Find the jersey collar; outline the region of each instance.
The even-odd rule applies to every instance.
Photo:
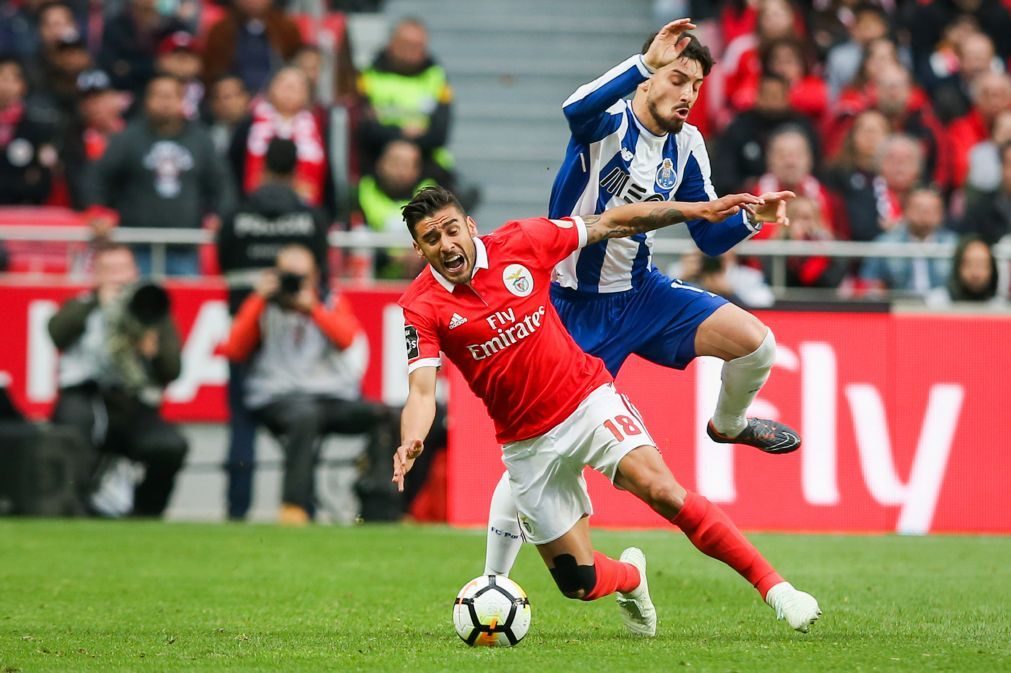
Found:
[[[473,279],[479,269],[487,269],[489,265],[487,251],[485,246],[480,237],[474,237],[476,259],[472,273],[471,279]],[[449,292],[453,292],[456,285],[437,272],[433,266],[429,265],[429,270],[438,283]]]

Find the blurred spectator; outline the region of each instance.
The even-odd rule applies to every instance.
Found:
[[[324,205],[333,212],[333,187],[330,178],[323,130],[309,108],[311,102],[308,79],[300,69],[288,66],[277,71],[272,78],[264,98],[253,103],[251,116],[236,128],[229,153],[232,170],[242,194],[250,194],[260,186],[263,174],[265,156],[270,140],[275,137],[292,139],[298,150],[298,161],[295,173],[294,186],[299,195],[310,204],[316,206]]]
[[[46,53],[46,57],[42,65],[42,79],[39,84],[31,89],[29,104],[40,116],[44,115],[53,130],[54,134],[61,135],[73,121],[77,111],[77,78],[93,64],[82,35],[75,30],[63,35],[52,50]]]
[[[878,207],[878,226],[885,231],[893,229],[904,216],[904,205],[913,190],[923,184],[925,167],[923,146],[918,140],[910,136],[898,134],[887,137],[881,147],[880,171],[884,182],[884,190],[876,191],[876,195],[881,201]]]
[[[736,254],[732,251],[715,258],[706,256],[696,250],[682,256],[678,263],[671,265],[668,273],[682,282],[719,295],[740,306],[751,308],[769,307],[776,301],[771,288],[766,284],[761,271],[738,263]]]
[[[882,222],[893,222],[897,220],[897,212],[893,212],[886,182],[881,175],[882,156],[884,143],[889,134],[889,125],[887,120],[879,111],[871,109],[857,115],[843,143],[841,151],[830,166],[828,181],[844,205],[849,226],[849,239],[856,241],[870,241],[883,231]]]
[[[155,64],[155,71],[159,74],[169,75],[185,83],[184,110],[187,119],[193,120],[198,118],[204,94],[204,86],[201,79],[203,65],[201,56],[194,37],[185,31],[177,31],[162,39],[159,44]]]
[[[974,146],[988,138],[993,124],[998,114],[1011,108],[1011,77],[1004,73],[986,72],[981,74],[973,81],[971,89],[973,108],[965,115],[952,122],[948,128],[948,137],[953,149],[952,164],[954,186],[959,187],[965,183],[969,169],[969,154]]]
[[[1011,141],[1001,146],[999,153],[1002,164],[1002,181],[996,190],[982,194],[969,204],[960,227],[961,232],[975,234],[989,244],[994,244],[1011,233]]]
[[[927,89],[932,92],[938,87],[941,82],[949,81],[953,77],[957,75],[960,69],[959,60],[959,46],[978,32],[978,26],[971,17],[961,15],[952,23],[944,27],[942,37],[935,47],[928,60],[927,69],[914,71],[916,80]]]
[[[399,139],[387,144],[376,165],[376,174],[361,177],[357,192],[357,203],[366,225],[373,231],[379,232],[404,233],[402,209],[419,189],[437,184],[429,179],[422,179],[422,161],[420,149],[415,144]],[[410,236],[405,236],[403,248],[377,251],[375,266],[375,277],[387,279],[407,279],[414,278],[425,262],[412,249]]]
[[[970,235],[961,238],[953,256],[951,273],[946,286],[934,290],[927,298],[927,303],[935,307],[946,306],[953,302],[962,302],[985,303],[997,307],[1003,307],[1006,303],[1004,299],[998,296],[998,279],[997,264],[989,245],[979,237]]]
[[[280,521],[286,524],[306,524],[312,503],[314,469],[320,438],[329,433],[361,434],[389,422],[390,414],[385,407],[361,400],[361,381],[367,362],[367,342],[347,300],[339,295],[322,301],[318,295],[319,277],[312,253],[304,246],[290,245],[280,251],[275,269],[263,272],[256,289],[241,306],[223,350],[232,362],[250,362],[244,398],[254,417],[282,439],[285,463]]]
[[[439,170],[450,171],[454,164],[446,146],[448,140],[452,94],[445,70],[429,55],[427,30],[419,19],[408,18],[400,21],[394,28],[387,45],[377,56],[373,64],[360,75],[359,87],[366,106],[360,126],[363,148],[363,172],[372,172],[376,161],[387,143],[398,139],[414,142],[422,149],[426,163],[426,175],[444,184],[447,179],[440,179]]]
[[[11,24],[0,20],[0,24],[21,34],[14,36],[10,36],[11,44],[0,52],[11,55],[18,55],[25,67],[30,89],[44,88],[49,74],[53,69],[52,58],[61,40],[67,35],[78,34],[80,30],[71,5],[61,2],[47,1],[34,3],[34,7],[26,5],[21,8],[20,21],[17,16],[11,18]]]
[[[960,16],[967,16],[972,18],[975,24],[993,40],[998,54],[1003,60],[1011,56],[1011,20],[1005,7],[1000,0],[930,0],[916,3],[913,7],[908,27],[911,40],[911,46],[915,70],[921,78],[929,77],[929,59],[937,44],[941,42],[944,29],[957,23]]]
[[[914,85],[909,71],[902,67],[886,67],[876,75],[874,83],[876,98],[875,108],[888,118],[893,131],[914,137],[923,145],[926,175],[930,175],[933,182],[942,188],[950,185],[949,152],[944,132],[932,111],[925,94]]]
[[[787,0],[764,0],[758,4],[757,20],[754,31],[739,36],[728,43],[721,64],[725,77],[725,89],[727,98],[734,110],[748,109],[754,102],[755,93],[761,72],[760,52],[774,40],[802,35],[802,17],[796,14],[793,5]]]
[[[991,126],[989,138],[974,145],[969,154],[969,168],[965,186],[968,191],[975,193],[995,190],[1000,186],[1002,177],[1002,168],[999,150],[1002,145],[1011,141],[1011,109],[999,112],[994,119]]]
[[[828,52],[826,58],[825,76],[831,100],[836,100],[845,86],[851,82],[857,74],[864,57],[865,48],[874,40],[886,37],[890,30],[887,14],[879,5],[871,2],[861,2],[852,8],[852,17],[847,28],[849,39],[832,47]]]
[[[818,147],[818,137],[808,117],[791,110],[789,99],[789,84],[784,78],[774,74],[764,74],[759,82],[758,96],[753,108],[739,113],[718,138],[713,158],[712,180],[718,193],[730,193],[749,188],[749,182],[766,172],[765,148],[770,134],[787,125],[801,128],[807,137],[811,147]]]
[[[208,96],[208,104],[210,132],[216,151],[220,157],[226,158],[236,129],[249,113],[250,95],[241,78],[236,75],[223,75],[210,84]]]
[[[163,389],[181,373],[181,341],[168,311],[167,296],[153,285],[138,285],[139,276],[131,251],[123,245],[109,245],[97,248],[94,259],[95,289],[64,304],[48,322],[49,335],[61,353],[58,371],[59,392],[52,418],[53,422],[75,429],[92,452],[82,462],[83,470],[76,481],[86,502],[93,489],[100,456],[122,455],[145,466],[145,475],[134,491],[132,513],[137,516],[160,517],[167,506],[178,471],[182,466],[189,446],[179,430],[160,416],[159,410]]]
[[[21,63],[12,57],[0,57],[0,205],[24,205],[44,203],[49,195],[52,182],[52,170],[58,159],[49,127],[36,119],[33,112],[25,103],[27,84]]]
[[[897,46],[889,37],[872,39],[864,48],[862,59],[855,75],[842,89],[835,101],[834,112],[836,118],[829,129],[830,137],[840,137],[846,132],[845,123],[855,115],[873,106],[875,98],[875,79],[877,74],[889,67],[903,67]],[[840,130],[835,132],[834,127],[845,126]],[[829,145],[831,149],[836,146],[830,140]]]
[[[127,105],[125,95],[112,89],[110,78],[103,70],[88,70],[78,77],[78,114],[64,136],[61,146],[62,163],[72,206],[81,210],[87,205],[86,176],[92,164],[102,157],[112,136],[122,131],[125,125],[123,113]]]
[[[801,257],[786,257],[785,266],[785,283],[787,287],[826,288],[837,288],[846,273],[846,263],[842,258],[821,256]],[[831,231],[825,226],[823,214],[818,203],[810,198],[801,196],[787,203],[787,214],[791,226],[779,228],[779,238],[787,240],[804,241],[830,241],[834,239]],[[776,261],[769,259],[765,263],[766,278],[773,278]]]
[[[259,92],[264,88],[273,73],[292,58],[303,41],[297,25],[269,0],[235,0],[228,14],[212,27],[207,36],[204,58],[204,76],[206,81],[212,81],[227,73],[237,74],[243,81],[250,92]]]
[[[104,27],[99,62],[100,66],[109,73],[116,89],[128,91],[138,96],[143,92],[148,82],[155,73],[155,61],[160,43],[165,36],[186,29],[186,25],[173,15],[161,13],[158,0],[129,0],[120,12],[107,21]]]
[[[957,61],[957,69],[955,73],[940,82],[932,92],[932,98],[937,116],[941,122],[946,124],[970,112],[972,106],[971,93],[973,82],[981,75],[988,72],[999,72],[1003,70],[1000,61],[996,58],[992,41],[983,33],[974,31],[953,46]]]
[[[761,52],[762,72],[776,74],[786,79],[789,84],[789,98],[791,107],[805,115],[817,124],[821,124],[828,110],[828,91],[823,78],[811,74],[811,68],[805,44],[796,38],[781,38],[768,43]]]
[[[801,128],[784,126],[770,136],[766,150],[768,171],[757,180],[752,192],[758,194],[770,191],[792,190],[799,196],[807,196],[816,201],[827,219],[826,224],[836,236],[845,237],[847,227],[841,208],[837,208],[835,196],[813,175],[814,163],[813,149]],[[777,227],[767,224],[758,234],[758,238],[768,238],[773,236]]]
[[[291,244],[300,244],[312,252],[317,268],[322,269],[323,286],[327,286],[328,223],[319,211],[308,206],[292,187],[297,161],[297,150],[292,140],[273,138],[268,146],[265,158],[264,184],[243,201],[236,213],[224,220],[218,235],[217,249],[220,268],[229,287],[228,304],[230,313],[234,316],[253,289],[258,272],[273,267],[280,250]],[[228,388],[230,441],[227,465],[229,474],[228,500],[229,519],[245,519],[251,502],[255,433],[255,423],[244,401],[247,368],[245,363],[231,362]]]
[[[948,278],[951,265],[951,259],[916,257],[908,258],[867,258],[862,265],[860,275],[871,291],[890,290],[918,294],[924,297],[933,289],[944,285]],[[940,194],[933,189],[920,187],[912,190],[905,204],[905,217],[893,229],[880,235],[874,241],[891,243],[924,242],[954,242],[957,238],[954,233],[944,228],[944,203]]]
[[[117,213],[120,226],[160,228],[201,228],[204,215],[228,212],[235,206],[232,185],[223,162],[215,155],[210,137],[200,125],[186,120],[183,110],[184,84],[177,79],[166,76],[156,76],[149,82],[144,102],[144,114],[127,126],[126,130],[111,139],[105,153],[94,166],[89,203],[97,208],[92,222],[96,235],[103,237],[114,223],[109,209]],[[171,275],[192,275],[198,272],[196,249],[191,246],[167,246],[167,272]],[[146,273],[151,265],[150,249],[144,248],[137,253],[141,267]]]

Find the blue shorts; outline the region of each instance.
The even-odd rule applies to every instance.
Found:
[[[575,341],[584,351],[603,360],[608,371],[615,377],[629,355],[634,354],[662,366],[683,369],[696,357],[694,342],[697,329],[713,312],[728,302],[724,298],[672,279],[654,269],[638,288],[624,292],[595,294],[581,293],[556,285],[551,286],[552,303]]]

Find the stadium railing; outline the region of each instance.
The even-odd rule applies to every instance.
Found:
[[[778,298],[796,289],[786,287],[786,260],[790,257],[826,257],[855,259],[872,258],[952,258],[956,246],[951,243],[892,243],[870,242],[761,240],[744,242],[734,249],[739,255],[772,259],[770,286]],[[206,245],[214,242],[214,233],[207,230],[148,228],[119,228],[112,231],[114,241],[135,245],[151,246],[152,252],[152,276],[164,276],[166,247],[170,245]],[[89,228],[77,226],[51,226],[40,227],[0,225],[0,241],[35,242],[44,243],[57,242],[74,243],[87,242],[91,236]],[[367,230],[333,231],[328,235],[331,247],[369,255],[373,251],[405,246],[405,234],[372,232]],[[993,247],[1000,275],[999,286],[1006,296],[1011,264],[1011,235]],[[654,255],[680,255],[698,250],[690,239],[657,238],[654,242]],[[829,290],[812,296],[830,299],[835,290]]]

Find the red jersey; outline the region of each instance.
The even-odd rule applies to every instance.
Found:
[[[503,444],[542,435],[568,417],[592,391],[612,380],[601,360],[583,352],[569,335],[552,305],[549,294],[552,271],[556,264],[587,243],[586,227],[579,217],[554,220],[539,218],[511,222],[489,235],[475,239],[476,256],[472,278],[468,285],[453,285],[429,266],[412,283],[399,301],[404,310],[409,372],[424,366],[439,366],[441,351],[458,367],[474,393],[484,402],[496,428],[496,438]]]

